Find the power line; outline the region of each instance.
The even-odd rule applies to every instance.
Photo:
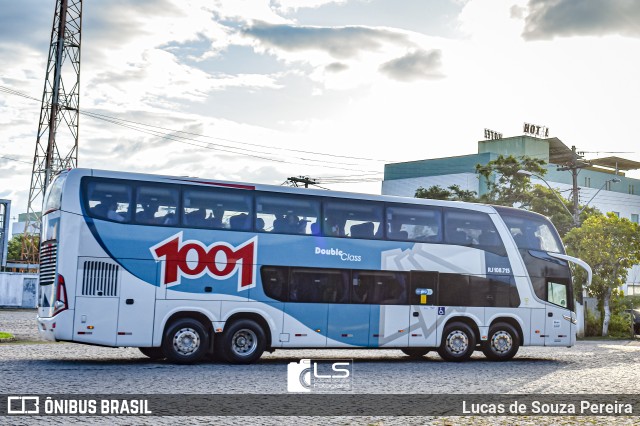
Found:
[[[353,159],[366,161],[385,162],[389,160],[376,159],[343,155],[301,150],[290,148],[273,147],[259,144],[225,138],[218,137],[192,132],[167,128],[130,120],[123,119],[88,111],[83,111],[82,114],[94,116],[92,118],[97,118],[104,117],[122,122],[135,124],[137,125],[154,128],[162,130],[194,136],[240,144],[258,147],[295,152],[306,154],[318,155],[339,158]]]
[[[166,137],[168,132],[224,141],[234,143],[262,148],[275,149],[281,151],[286,151],[337,158],[343,158],[363,161],[384,162],[388,160],[374,159],[368,158],[325,153],[287,148],[273,147],[247,142],[217,137],[152,125],[132,120],[127,120],[90,111],[81,111],[80,113],[89,117],[101,120],[140,132],[167,139],[179,142],[183,139],[215,146],[213,147],[224,152],[229,152],[238,155],[245,155],[269,161],[288,163],[287,161],[266,157],[262,157],[256,154],[271,154],[271,152],[248,150],[244,147],[237,147],[226,145],[209,143],[188,137],[173,135],[170,137]],[[39,101],[39,100],[29,95],[4,86],[0,86],[0,92],[22,97],[30,100]],[[326,162],[326,160],[322,160],[307,158],[293,157],[304,161],[321,162]],[[253,152],[254,154],[249,154],[247,152],[225,151],[218,147],[230,149],[242,149],[245,151]],[[359,165],[355,163],[334,162],[332,163],[353,166]],[[150,130],[143,128],[158,129],[164,131]],[[352,169],[337,168],[344,170],[350,170]],[[194,145],[202,148],[204,146]]]
[[[126,120],[89,111],[82,111],[81,114],[116,125],[156,137],[201,148],[214,150],[236,155],[247,156],[262,160],[288,164],[295,164],[307,166],[314,166],[313,164],[294,162],[268,156],[270,152],[260,151],[220,144],[215,144],[188,137],[177,135],[183,134],[215,139],[224,140],[247,145],[265,147],[261,145],[246,142],[236,141],[172,129],[147,124],[131,120]],[[349,166],[358,166],[354,163],[332,162],[329,166],[326,160],[308,158],[292,157],[307,162],[323,163],[324,168],[353,171],[355,169],[335,166],[336,163]],[[363,158],[313,152],[291,149],[290,151],[341,158],[348,158],[367,161],[384,161]],[[0,91],[9,94],[36,101],[37,99],[24,93],[0,85]],[[362,179],[352,179],[348,181],[337,181],[332,183],[353,183],[362,182]],[[379,171],[363,170],[365,174],[380,173]],[[288,150],[284,148],[275,148],[281,150]],[[169,134],[164,131],[169,131],[174,134]]]
[[[14,158],[9,157],[1,155],[0,154],[0,158],[17,162],[19,162],[31,165],[32,163],[27,161],[21,160]]]

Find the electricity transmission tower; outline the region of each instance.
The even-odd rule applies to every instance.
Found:
[[[39,254],[38,240],[34,234],[29,234],[32,229],[37,235],[41,229],[41,219],[38,215],[42,207],[43,197],[50,182],[59,171],[77,166],[79,118],[79,97],[82,0],[56,0],[56,8],[54,14],[44,88],[33,165],[22,250],[22,260],[34,265],[38,262]]]

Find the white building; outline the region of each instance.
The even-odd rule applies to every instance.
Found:
[[[519,157],[526,156],[543,159],[548,163],[545,180],[567,198],[573,189],[572,172],[556,170],[574,159],[574,152],[557,138],[540,139],[530,136],[519,136],[501,139],[478,141],[478,154],[386,164],[381,194],[413,197],[417,188],[422,187],[426,189],[434,185],[446,188],[452,185],[458,185],[461,189],[475,191],[480,195],[487,191],[486,184],[481,176],[477,174],[475,168],[477,164],[485,164],[501,155]],[[578,176],[579,204],[597,208],[602,212],[613,212],[638,224],[640,212],[640,179],[627,178],[624,171],[640,169],[640,162],[632,161],[617,157],[608,157],[590,161],[590,166],[580,169]],[[629,295],[640,295],[640,266],[636,265],[629,272],[623,291]],[[533,183],[545,184],[536,178],[532,178]]]

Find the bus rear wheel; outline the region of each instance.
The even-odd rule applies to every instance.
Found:
[[[266,346],[266,336],[264,331],[261,326],[254,321],[249,319],[243,319],[233,322],[230,326],[226,327],[220,340],[220,352],[226,361],[236,364],[249,364],[254,362],[260,358],[264,351]]]
[[[163,340],[162,349],[164,354],[170,361],[181,364],[188,364],[198,362],[206,355],[209,344],[209,334],[204,326],[197,320],[189,318],[182,318],[173,323],[168,327]]]
[[[474,332],[467,324],[460,322],[454,322],[449,324],[444,328],[443,335],[443,339],[441,345],[438,350],[439,355],[446,361],[460,362],[468,360],[474,352],[476,344],[476,340]]]
[[[142,347],[138,348],[142,354],[153,360],[160,360],[165,358],[165,355],[161,347]]]
[[[412,358],[420,358],[428,354],[429,350],[428,349],[420,348],[405,348],[400,350],[402,351],[402,352]]]
[[[489,334],[489,339],[483,343],[482,350],[487,358],[494,361],[504,361],[509,360],[515,356],[519,348],[519,336],[514,327],[507,323],[496,323],[490,327]]]

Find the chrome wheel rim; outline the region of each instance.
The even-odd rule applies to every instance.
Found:
[[[235,354],[242,356],[246,356],[251,354],[255,351],[257,347],[258,339],[256,334],[253,330],[247,329],[241,329],[234,334],[232,338],[232,349]]]
[[[491,343],[491,347],[493,351],[497,353],[502,354],[509,352],[513,346],[513,341],[511,335],[505,331],[498,331],[492,336]]]
[[[455,330],[448,334],[446,341],[446,345],[450,352],[454,354],[459,354],[463,353],[467,351],[469,346],[469,340],[467,334],[459,330]]]
[[[187,356],[192,354],[197,351],[200,346],[201,341],[200,337],[198,333],[195,329],[189,328],[183,328],[174,333],[173,344],[174,349],[179,355]]]

